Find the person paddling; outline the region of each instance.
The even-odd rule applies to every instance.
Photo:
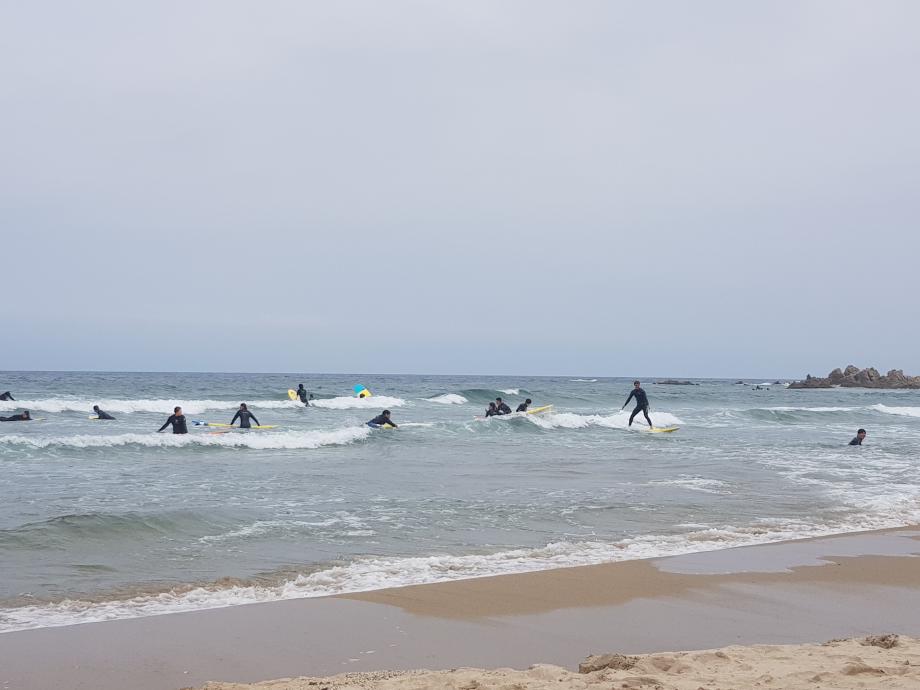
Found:
[[[93,411],[96,415],[96,419],[103,420],[116,420],[113,416],[106,412],[100,409],[99,405],[93,405]]]

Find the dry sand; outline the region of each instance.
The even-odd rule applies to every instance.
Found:
[[[584,688],[631,688],[653,690],[694,690],[756,688],[810,689],[920,688],[920,640],[889,635],[881,637],[834,641],[821,645],[731,646],[713,650],[628,656],[616,654],[588,658],[577,673],[557,666],[536,665],[527,670],[499,669],[457,669],[442,671],[377,672],[344,674],[325,678],[284,679],[253,684],[208,683],[200,690],[413,690],[417,689],[446,690],[572,690]]]

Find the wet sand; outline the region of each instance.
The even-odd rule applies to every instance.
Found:
[[[625,654],[713,648],[731,644],[789,644],[888,632],[920,637],[920,557],[920,530],[913,528],[699,554],[400,588],[340,597],[308,599],[0,635],[0,690],[63,688],[155,690],[203,685],[208,680],[249,682],[282,677],[334,675],[345,672],[419,668],[498,667],[526,668],[536,663],[553,664],[572,671],[587,654],[617,651]]]

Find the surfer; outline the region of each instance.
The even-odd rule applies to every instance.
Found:
[[[187,434],[188,431],[185,417],[180,406],[176,406],[174,409],[174,414],[170,416],[158,431],[158,432],[162,432],[167,426],[172,425],[174,434]]]
[[[0,395],[0,401],[13,401],[16,399],[14,399],[9,391],[7,391],[1,394]]]
[[[313,394],[307,392],[303,384],[301,383],[298,388],[296,392],[297,397],[307,406],[309,406],[309,400],[314,398]]]
[[[857,434],[849,443],[850,446],[858,445],[861,446],[865,438],[867,433],[863,427],[857,430]]]
[[[496,414],[501,415],[510,414],[512,411],[508,405],[504,403],[501,397],[497,397],[495,403],[497,410]]]
[[[636,407],[632,412],[629,419],[629,426],[631,426],[634,419],[640,411],[643,412],[644,416],[647,421],[650,429],[654,427],[648,413],[649,405],[646,392],[642,389],[640,381],[637,380],[633,382],[634,388],[629,395],[621,410],[625,408],[629,403],[631,399],[635,398],[636,402]]]
[[[116,420],[113,416],[108,413],[101,410],[98,405],[93,405],[93,412],[97,415],[97,419],[104,420]]]
[[[396,428],[398,425],[392,421],[390,416],[391,414],[389,410],[383,410],[382,413],[373,419],[367,422],[367,425],[371,427],[381,427],[387,425],[389,425]]]
[[[17,421],[32,421],[29,410],[25,410],[21,413],[16,415],[12,415],[7,417],[0,417],[0,421],[6,422]]]
[[[238,418],[240,422],[239,428],[251,428],[250,419],[258,426],[260,426],[259,422],[255,417],[248,409],[246,404],[242,403],[231,421],[231,427]]]
[[[528,398],[516,408],[516,412],[527,412],[529,406],[532,402],[532,400]]]
[[[498,410],[494,402],[490,402],[488,407],[485,413],[485,417],[489,417],[499,415]]]

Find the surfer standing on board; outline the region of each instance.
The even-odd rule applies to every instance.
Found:
[[[649,405],[647,395],[645,391],[641,388],[640,380],[637,380],[633,382],[634,388],[629,395],[621,410],[625,408],[629,403],[631,399],[635,398],[636,402],[636,406],[629,418],[629,426],[631,426],[634,419],[640,411],[643,412],[644,416],[648,423],[650,429],[654,427],[648,413]]]

